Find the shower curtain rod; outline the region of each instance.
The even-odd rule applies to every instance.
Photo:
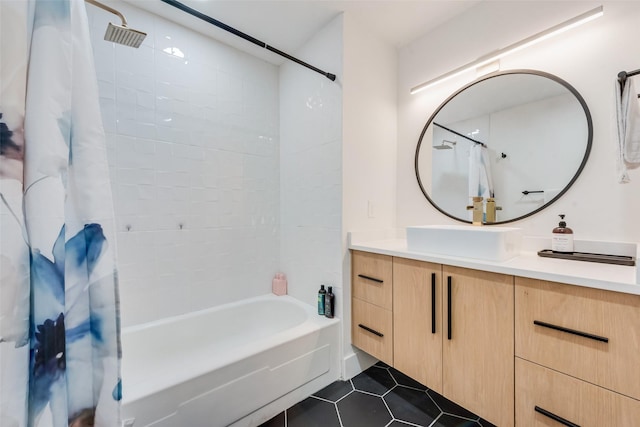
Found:
[[[483,147],[487,148],[486,144],[471,138],[458,132],[441,125],[435,122],[433,122],[434,125],[439,127],[456,135],[466,139],[482,146]]]
[[[640,69],[636,70],[630,72],[622,71],[618,73],[618,78],[619,82],[623,84],[625,83],[627,78],[633,76],[640,74]]]
[[[640,74],[640,69],[636,70],[630,72],[622,71],[618,73],[618,80],[620,84],[621,90],[622,91],[626,82],[626,78],[634,76]],[[638,94],[638,98],[640,98],[640,94]]]
[[[337,75],[326,72],[303,61],[297,58],[275,48],[251,36],[198,11],[175,0],[161,0],[164,2],[189,14],[248,41],[252,43],[277,54],[325,76],[331,81],[335,81]]]

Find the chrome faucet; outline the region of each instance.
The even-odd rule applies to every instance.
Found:
[[[468,210],[473,210],[472,221],[472,225],[476,225],[481,226],[483,222],[483,216],[484,212],[483,207],[483,197],[479,196],[473,196],[473,205],[465,207]]]

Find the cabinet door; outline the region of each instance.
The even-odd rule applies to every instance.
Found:
[[[444,315],[443,366],[443,395],[497,425],[503,427],[514,426],[514,280],[512,276],[448,266],[443,266],[443,311]]]
[[[393,285],[392,268],[392,257],[390,256],[364,252],[352,251],[352,297],[371,303],[388,310],[392,310],[392,289]]]
[[[516,355],[531,361],[640,400],[640,364],[638,360],[638,347],[640,343],[640,296],[524,278],[516,278],[515,296],[516,306]]]
[[[529,427],[564,426],[600,427],[604,426],[619,427],[632,427],[637,426],[640,419],[640,401],[638,401],[536,364],[516,358],[516,425]]]
[[[441,278],[441,265],[399,258],[393,258],[393,277],[394,283],[393,294],[394,356],[394,367],[435,391],[442,394],[442,336],[441,297],[442,293]]]
[[[393,365],[393,341],[392,312],[353,297],[352,302],[352,341],[353,345],[372,355],[378,359],[390,365]]]

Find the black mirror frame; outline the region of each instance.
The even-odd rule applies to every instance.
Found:
[[[589,157],[591,151],[593,138],[593,124],[591,115],[588,107],[584,99],[574,87],[562,79],[554,75],[541,71],[525,69],[515,69],[495,72],[482,77],[466,85],[447,98],[435,111],[426,123],[420,135],[416,149],[414,164],[416,178],[421,191],[430,204],[440,212],[448,217],[460,222],[471,224],[471,221],[461,219],[450,214],[442,209],[432,200],[423,186],[420,178],[419,169],[419,154],[423,138],[428,128],[442,108],[444,108],[449,101],[467,89],[479,83],[489,79],[505,75],[516,74],[529,74],[548,78],[562,85],[570,91],[576,98],[582,107],[587,120],[588,132],[587,144],[584,156],[581,163],[573,177],[565,187],[552,199],[538,208],[524,215],[509,220],[487,223],[484,225],[499,225],[518,221],[531,216],[541,211],[551,205],[567,192],[569,188],[573,185],[583,170]]]

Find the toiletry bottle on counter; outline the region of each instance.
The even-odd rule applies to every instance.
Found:
[[[272,292],[276,295],[281,296],[287,294],[287,282],[285,274],[281,273],[276,273],[276,274],[272,281]]]
[[[569,253],[573,253],[574,251],[573,233],[572,229],[566,226],[566,222],[564,220],[565,214],[560,215],[561,220],[559,223],[558,227],[554,228],[552,232],[552,252]]]
[[[322,284],[318,293],[318,299],[317,304],[318,314],[320,315],[324,315],[325,313],[325,307],[326,293],[325,286],[323,285]]]
[[[325,297],[325,306],[324,313],[327,318],[333,318],[334,316],[334,301],[335,297],[333,293],[332,292],[332,288],[333,287],[329,286],[328,291]]]

